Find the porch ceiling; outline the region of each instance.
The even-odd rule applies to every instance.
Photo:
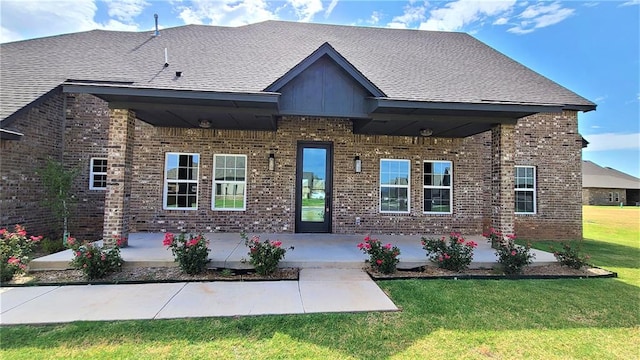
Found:
[[[134,110],[139,119],[155,126],[166,127],[199,128],[202,120],[208,121],[212,129],[245,129],[271,131],[277,130],[277,117],[282,116],[279,108],[280,94],[273,92],[241,93],[227,93],[171,89],[159,89],[137,88],[127,84],[106,84],[67,82],[64,86],[64,92],[73,93],[90,93],[108,102],[110,108],[126,108]],[[360,134],[404,136],[420,136],[420,131],[424,129],[432,131],[431,136],[457,138],[466,137],[489,130],[496,124],[515,124],[519,118],[541,112],[560,112],[563,108],[556,104],[517,104],[493,102],[467,103],[456,103],[409,101],[385,98],[368,98],[369,112],[360,118],[353,118],[353,133]],[[323,116],[323,114],[303,114],[309,116]]]

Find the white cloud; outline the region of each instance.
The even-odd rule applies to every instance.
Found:
[[[627,134],[623,133],[602,133],[600,134],[584,135],[585,139],[589,141],[589,146],[583,151],[597,151],[620,150],[640,150],[640,133],[631,133]]]
[[[599,5],[599,2],[588,2],[581,4],[586,7],[594,7]]]
[[[621,4],[620,6],[627,6],[636,5],[640,5],[640,0],[629,0],[631,1],[627,1]]]
[[[502,25],[507,24],[508,20],[508,19],[504,17],[501,17],[499,18],[493,22],[493,25]]]
[[[328,18],[336,6],[338,4],[339,0],[332,0],[328,7],[327,8],[324,15],[325,18]]]
[[[108,0],[106,2],[108,9],[108,15],[116,18],[127,23],[131,23],[133,19],[142,13],[144,9],[150,5],[149,3],[144,0]]]
[[[299,20],[303,22],[309,22],[314,18],[315,14],[323,10],[323,8],[321,0],[286,0],[293,8]]]
[[[381,13],[377,11],[373,11],[370,17],[367,21],[368,24],[374,25],[378,24],[382,16],[382,14]]]
[[[110,19],[105,22],[99,23],[94,20],[97,8],[94,0],[61,0],[55,1],[19,0],[7,0],[2,2],[2,10],[0,16],[2,27],[0,35],[0,41],[4,42],[21,40],[25,39],[98,29],[135,31],[139,29],[137,24]]]
[[[180,4],[176,4],[176,8],[179,13],[178,17],[183,20],[185,24],[204,24],[234,26],[238,26],[277,18],[276,14],[268,9],[268,5],[266,0],[244,0],[240,1],[234,0],[193,0],[189,6]]]
[[[532,32],[537,29],[542,28],[559,23],[574,14],[574,9],[564,8],[559,2],[552,3],[539,3],[529,6],[516,17],[522,19],[506,31],[518,34],[524,34]]]
[[[397,16],[393,18],[391,22],[386,25],[391,28],[404,29],[411,28],[412,24],[416,24],[419,22],[424,20],[425,18],[426,7],[424,5],[420,6],[412,6],[413,2],[414,1],[410,1],[410,4],[404,7],[403,15]]]
[[[419,29],[424,30],[455,31],[461,30],[466,25],[476,21],[481,20],[487,17],[496,16],[509,10],[516,4],[516,0],[494,1],[471,1],[460,0],[448,3],[443,7],[434,9],[430,11],[428,20],[420,24]]]

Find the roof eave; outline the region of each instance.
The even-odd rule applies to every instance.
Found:
[[[20,140],[24,135],[24,134],[17,132],[5,129],[0,129],[0,139],[5,140]]]
[[[273,92],[225,92],[175,89],[145,88],[131,86],[96,84],[88,84],[67,82],[63,84],[63,92],[68,93],[85,93],[95,95],[102,98],[129,97],[139,99],[172,99],[177,101],[184,100],[238,101],[247,102],[265,103],[277,105],[280,94]]]

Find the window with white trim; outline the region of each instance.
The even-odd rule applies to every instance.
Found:
[[[410,164],[409,160],[387,159],[380,159],[380,212],[401,213],[409,213],[410,205]]]
[[[90,190],[106,190],[107,170],[107,158],[91,158],[90,161],[89,187]]]
[[[213,180],[212,210],[224,210],[241,211],[246,210],[246,185],[247,159],[246,155],[220,154],[214,155]]]
[[[524,214],[536,214],[536,170],[534,166],[515,166],[515,213]]]
[[[197,210],[198,206],[198,184],[199,162],[199,154],[195,153],[166,153],[165,160],[165,174],[164,193],[163,208],[170,210]]]
[[[424,192],[423,196],[424,204],[423,213],[445,214],[452,214],[452,162],[450,161],[424,161],[423,172],[423,188]]]

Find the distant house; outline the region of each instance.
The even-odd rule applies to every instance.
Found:
[[[614,169],[607,167],[602,167],[590,161],[583,161],[582,174],[583,178],[582,183],[583,205],[618,205],[622,204],[636,206],[640,205],[640,179]]]
[[[178,231],[367,233],[402,234],[480,233],[489,226],[530,239],[581,238],[581,137],[578,133],[578,112],[594,110],[597,105],[503,55],[467,34],[268,21],[234,28],[192,25],[147,32],[91,31],[4,44],[0,47],[1,94],[0,98],[1,152],[0,225],[22,223],[35,233],[47,230],[53,218],[41,203],[43,192],[38,172],[50,156],[81,171],[73,190],[78,202],[71,226],[73,235],[93,239],[134,232]]]

